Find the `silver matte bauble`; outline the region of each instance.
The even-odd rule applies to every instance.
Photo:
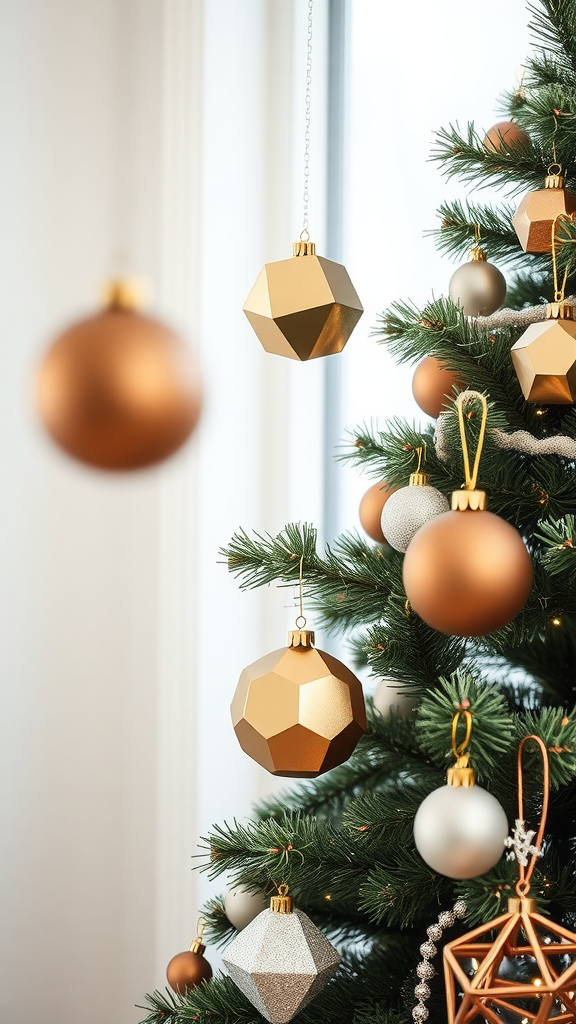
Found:
[[[405,552],[417,531],[434,517],[448,511],[450,507],[447,499],[437,488],[427,485],[411,485],[398,489],[391,494],[383,509],[381,519],[382,531],[388,543],[398,551]]]
[[[266,898],[260,893],[252,893],[241,887],[237,887],[227,893],[224,900],[224,906],[227,918],[234,927],[239,931],[243,929],[261,913],[268,905]]]
[[[454,304],[461,307],[465,315],[473,317],[489,315],[499,309],[506,297],[506,282],[504,277],[497,267],[482,258],[474,259],[458,268],[452,276],[449,285],[449,295]]]
[[[413,709],[415,705],[415,697],[398,690],[398,683],[394,680],[383,678],[378,684],[373,695],[373,704],[375,709],[384,717],[394,708],[403,715],[408,715]]]
[[[479,786],[458,786],[444,785],[428,795],[418,809],[414,822],[414,836],[416,847],[423,859],[434,871],[454,879],[466,879],[482,875],[498,862],[504,851],[504,842],[508,834],[508,823],[504,810],[494,796]]]

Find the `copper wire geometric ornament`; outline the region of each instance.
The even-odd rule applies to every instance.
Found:
[[[266,264],[260,273],[244,305],[244,311],[265,350],[271,353],[302,361],[341,352],[363,312],[363,307],[344,266],[315,254],[315,244],[309,241],[301,241],[294,244],[293,258]]]
[[[482,1019],[490,1024],[540,1024],[552,1018],[558,1024],[573,1024],[576,1020],[576,934],[538,914],[536,900],[528,898],[531,878],[537,858],[540,854],[547,813],[549,782],[547,749],[539,736],[526,736],[520,745],[518,755],[519,825],[523,826],[522,753],[526,741],[533,740],[540,746],[544,764],[544,796],[541,822],[530,861],[517,835],[513,844],[519,861],[519,880],[516,886],[517,897],[508,900],[508,912],[482,925],[444,947],[444,966],[449,1024],[463,1024]]]

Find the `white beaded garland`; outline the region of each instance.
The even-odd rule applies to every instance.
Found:
[[[431,994],[431,990],[425,981],[432,978],[436,972],[429,960],[437,954],[437,948],[434,942],[441,939],[444,928],[452,926],[456,920],[466,916],[467,910],[465,901],[459,897],[451,911],[442,911],[438,917],[438,924],[433,924],[428,927],[427,932],[429,940],[420,946],[420,952],[424,959],[416,968],[416,973],[421,980],[415,985],[414,994],[419,1002],[412,1008],[412,1016],[416,1024],[422,1024],[429,1017],[429,1010],[424,1004]]]
[[[392,493],[383,508],[381,519],[382,531],[387,542],[398,551],[405,552],[417,531],[433,518],[449,510],[448,499],[436,488],[429,485],[415,485],[411,484]]]
[[[504,844],[508,834],[508,823],[504,810],[494,796],[478,785],[462,786],[445,785],[435,790],[427,796],[418,809],[414,822],[414,836],[416,848],[424,860],[434,871],[454,879],[472,878],[483,874],[496,864],[504,852]]]

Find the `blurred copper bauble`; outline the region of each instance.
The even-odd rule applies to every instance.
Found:
[[[462,308],[464,315],[472,317],[491,315],[503,304],[506,294],[506,282],[504,277],[497,267],[487,261],[484,251],[478,247],[471,249],[471,260],[457,269],[451,277],[449,285],[449,294],[454,304]]]
[[[152,465],[168,457],[184,443],[197,423],[201,406],[201,384],[196,362],[188,348],[167,326],[135,311],[132,293],[121,283],[112,287],[108,305],[100,312],[71,326],[51,346],[41,366],[38,381],[38,405],[44,424],[54,440],[70,455],[94,467],[111,470],[132,470]]]
[[[453,388],[461,389],[464,384],[455,371],[446,368],[436,357],[427,356],[417,366],[413,377],[412,388],[414,399],[422,410],[431,417],[437,418],[450,400],[454,398]]]
[[[186,990],[199,985],[203,982],[212,979],[212,968],[203,955],[205,946],[197,939],[189,949],[174,956],[168,964],[166,974],[168,982],[174,991],[184,994]]]
[[[262,269],[244,305],[244,311],[265,350],[271,353],[302,361],[342,351],[363,311],[362,305],[344,266],[316,255],[314,242],[300,241],[294,244],[292,258],[267,264]]]
[[[242,672],[231,706],[232,722],[241,747],[251,757],[274,775],[293,777],[315,777],[346,761],[351,755],[366,726],[366,715],[362,687],[358,679],[346,666],[330,655],[313,648],[314,634],[308,630],[295,630],[288,635],[289,647],[272,652],[249,666]]]
[[[563,187],[565,179],[559,174],[549,174],[545,180],[544,189],[529,193],[522,199],[512,220],[517,235],[524,252],[534,254],[552,252],[552,227],[556,218],[563,214],[569,215],[576,211],[576,195]],[[557,167],[560,172],[559,165],[551,165]]]
[[[483,144],[486,149],[493,152],[506,151],[508,147],[521,146],[527,148],[531,148],[531,141],[528,135],[516,122],[510,121],[504,121],[496,124],[489,129],[484,138]]]
[[[464,510],[450,511],[436,517],[418,531],[409,545],[403,564],[403,577],[406,594],[412,608],[429,626],[445,634],[463,636],[481,636],[505,626],[523,609],[531,589],[533,576],[531,559],[518,531],[503,519],[489,512],[468,507]],[[452,497],[466,499],[468,491],[456,492]],[[486,495],[473,490],[472,495]]]
[[[361,500],[359,508],[359,518],[363,529],[372,539],[383,544],[385,540],[381,524],[382,511],[390,495],[399,488],[389,486],[384,480],[371,486]]]
[[[576,400],[576,327],[574,307],[560,303],[550,303],[547,310],[547,319],[542,322],[531,324],[511,349],[512,359],[524,397],[529,402],[537,404],[573,404]]]

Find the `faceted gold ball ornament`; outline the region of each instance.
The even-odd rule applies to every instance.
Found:
[[[313,778],[343,763],[350,757],[366,727],[366,713],[361,683],[349,669],[334,657],[311,646],[313,634],[306,630],[296,630],[290,636],[288,641],[296,645],[274,651],[243,670],[231,706],[232,722],[240,745],[247,754],[274,775],[299,778]]]
[[[550,304],[549,309],[551,314],[560,313],[542,322],[531,324],[512,348],[511,353],[513,363],[525,400],[535,404],[573,404],[576,400],[576,322],[572,319],[573,307]]]
[[[106,308],[72,325],[54,341],[41,364],[37,384],[37,398],[40,415],[49,434],[65,452],[82,462],[100,469],[118,471],[140,469],[162,461],[182,446],[196,425],[201,411],[202,387],[196,360],[185,343],[164,324],[137,311],[133,294],[125,282],[114,282],[110,287]]]
[[[569,215],[576,211],[576,195],[563,187],[563,178],[558,174],[549,174],[546,179],[545,188],[528,194],[522,199],[512,220],[513,225],[523,250],[528,254],[549,253],[552,248],[552,227],[556,218],[563,214]]]
[[[344,266],[315,254],[314,242],[297,242],[294,247],[294,256],[289,259],[266,264],[260,273],[244,305],[244,311],[265,350],[270,353],[302,361],[341,352],[363,312],[363,307]]]

